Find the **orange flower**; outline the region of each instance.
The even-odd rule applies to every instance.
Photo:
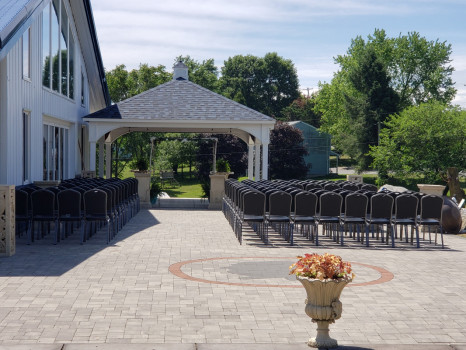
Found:
[[[335,279],[351,279],[355,276],[352,272],[351,263],[342,261],[341,257],[327,253],[320,255],[314,253],[312,254],[306,254],[303,256],[298,256],[298,261],[290,266],[290,274],[311,278],[315,278],[320,280]]]

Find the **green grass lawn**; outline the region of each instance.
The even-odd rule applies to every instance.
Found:
[[[163,190],[165,192],[171,197],[182,198],[203,198],[203,191],[198,179],[196,178],[194,174],[188,175],[188,168],[184,168],[184,173],[181,177],[181,169],[180,169],[176,178],[180,185],[178,188],[170,185],[166,185]],[[411,179],[408,181],[402,181],[392,178],[389,182],[391,185],[404,187],[414,191],[418,191],[417,183],[422,183],[422,179],[416,178]],[[316,178],[314,179],[322,179],[334,181],[341,180],[346,180],[346,175],[329,174],[328,176]],[[369,184],[375,184],[378,175],[370,174],[363,174],[363,182]],[[122,178],[134,177],[134,174],[128,166],[122,171]],[[460,178],[462,188],[466,190],[466,178]],[[153,177],[158,179],[159,175],[158,172],[154,172]],[[248,178],[246,176],[238,178],[241,181]]]
[[[180,187],[176,187],[171,185],[165,185],[162,191],[167,193],[170,197],[183,198],[203,198],[203,193],[201,185],[197,178],[192,178],[188,179],[188,178],[183,179],[179,178],[176,180],[180,183]]]

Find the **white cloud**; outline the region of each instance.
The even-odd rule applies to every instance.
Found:
[[[129,69],[136,68],[141,62],[153,65],[163,64],[170,70],[176,56],[188,54],[198,60],[213,58],[217,66],[221,66],[226,58],[239,54],[251,54],[261,56],[268,52],[276,52],[283,57],[291,59],[297,67],[301,88],[315,87],[319,81],[330,81],[338,67],[333,62],[333,57],[346,51],[350,43],[351,28],[339,27],[340,18],[348,23],[354,18],[356,27],[363,19],[359,16],[365,16],[369,19],[379,18],[390,19],[394,26],[386,30],[398,32],[397,18],[406,22],[406,18],[418,19],[425,13],[435,13],[436,9],[443,9],[452,4],[462,4],[457,0],[446,0],[440,4],[432,0],[393,0],[389,2],[368,0],[235,0],[194,0],[190,1],[146,0],[129,1],[125,0],[95,0],[92,4],[102,55],[106,69],[112,69],[118,64],[125,64]],[[455,56],[453,64],[456,69],[455,80],[459,82],[466,60],[461,56]],[[442,27],[442,23],[428,26],[432,30]],[[417,17],[405,17],[414,13]],[[366,37],[367,32],[358,34]],[[446,25],[450,31],[455,29]]]

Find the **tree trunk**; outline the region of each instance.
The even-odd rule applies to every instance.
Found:
[[[459,173],[458,168],[454,167],[451,167],[447,169],[447,181],[450,191],[450,197],[455,197],[457,201],[458,202],[459,202],[463,199],[464,195],[463,191],[460,186],[459,177]]]

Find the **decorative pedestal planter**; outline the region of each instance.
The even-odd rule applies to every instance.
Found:
[[[316,348],[334,348],[338,346],[337,340],[330,338],[329,333],[329,325],[333,323],[342,316],[342,304],[339,299],[343,288],[352,280],[327,280],[323,281],[316,279],[311,279],[304,277],[297,276],[297,278],[303,285],[306,290],[307,295],[305,311],[308,316],[311,317],[313,322],[317,323],[317,337],[309,339],[308,346]]]
[[[210,180],[210,192],[209,205],[208,209],[218,210],[222,208],[222,202],[224,191],[225,181],[232,172],[217,172],[209,174]]]
[[[446,187],[441,185],[425,184],[417,184],[417,186],[421,192],[425,194],[432,195],[442,196],[445,188]]]
[[[151,176],[150,172],[146,171],[134,171],[135,178],[138,180],[138,194],[140,199],[140,203],[143,208],[149,208],[151,207],[150,196],[150,192]]]

